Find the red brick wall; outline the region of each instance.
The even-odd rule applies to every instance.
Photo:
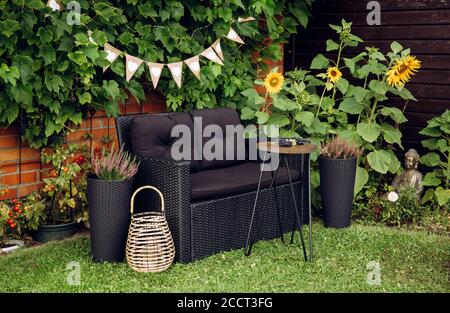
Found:
[[[38,189],[41,185],[41,178],[42,166],[40,162],[40,151],[35,149],[30,148],[27,144],[20,142],[17,127],[11,127],[6,129],[0,129],[0,170],[2,174],[0,177],[0,184],[7,185],[10,193],[0,197],[0,201],[9,198],[21,197]],[[108,136],[117,143],[114,118],[109,118],[102,112],[98,112],[93,116],[88,118],[72,133],[68,135],[69,142],[87,143],[91,147],[103,147],[107,146],[101,141],[104,135]],[[161,95],[152,93],[147,96],[146,100],[139,105],[132,97],[127,101],[126,105],[120,104],[121,114],[133,114],[153,112],[164,112],[166,109],[165,101]],[[86,133],[92,134],[92,138],[87,140],[81,140]]]

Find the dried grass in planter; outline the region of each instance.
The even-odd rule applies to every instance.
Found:
[[[131,220],[126,249],[126,258],[130,267],[139,272],[161,272],[169,268],[173,261],[175,256],[175,249],[173,239],[165,216],[164,205],[164,198],[161,192],[156,188],[152,186],[144,186],[135,191],[131,199]],[[155,191],[159,194],[161,201],[161,212],[146,212],[134,214],[134,200],[137,194],[144,189],[151,189]]]

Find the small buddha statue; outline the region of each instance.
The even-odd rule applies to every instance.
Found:
[[[398,194],[402,189],[409,188],[415,188],[417,197],[420,200],[423,189],[422,182],[423,178],[423,174],[417,170],[420,157],[419,153],[414,149],[409,149],[405,154],[404,164],[405,168],[402,172],[395,177],[392,183],[393,188]]]

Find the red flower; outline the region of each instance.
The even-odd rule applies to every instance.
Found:
[[[83,164],[85,161],[85,160],[84,156],[80,156],[78,157],[73,161],[79,165]]]
[[[376,206],[375,211],[376,216],[379,216],[381,214],[382,210],[380,207],[377,207]]]

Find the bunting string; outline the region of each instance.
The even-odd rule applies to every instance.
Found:
[[[224,57],[221,45],[221,39],[219,38],[214,43],[199,54],[191,57],[182,61],[171,63],[162,63],[145,61],[135,56],[129,54],[120,50],[108,43],[104,44],[104,50],[107,54],[106,58],[110,64],[103,68],[103,72],[107,71],[110,66],[118,59],[121,54],[125,55],[125,70],[126,80],[130,81],[141,65],[146,64],[152,80],[152,86],[156,89],[164,67],[168,68],[178,88],[182,87],[183,64],[186,64],[189,69],[197,79],[201,80],[200,56],[205,58],[222,66],[224,66]],[[242,39],[232,27],[230,27],[228,34],[224,37],[230,40],[243,45],[245,43]],[[59,0],[48,0],[47,6],[54,10],[63,11],[63,6]],[[255,18],[251,17],[247,17],[243,18],[239,17],[237,21],[239,23],[243,23],[255,21]],[[91,31],[88,31],[89,39],[91,42],[96,43],[91,36]]]

